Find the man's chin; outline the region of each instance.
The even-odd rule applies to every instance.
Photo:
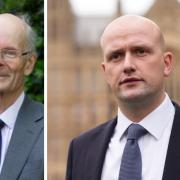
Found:
[[[0,86],[0,93],[5,93],[9,92],[10,88],[9,87],[5,87],[4,85],[4,87]]]
[[[118,99],[123,102],[130,102],[128,103],[132,102],[136,103],[137,101],[137,103],[143,100],[144,100],[145,96],[145,94],[141,93],[120,93],[122,94],[118,94]]]

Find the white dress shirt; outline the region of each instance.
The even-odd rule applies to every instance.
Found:
[[[156,109],[138,123],[142,126],[149,132],[144,136],[139,139],[138,142],[140,148],[142,159],[142,180],[162,180],[162,178],[165,162],[167,151],[169,140],[173,122],[175,111],[175,109],[170,99],[167,94],[164,100]],[[110,141],[106,154],[102,172],[101,180],[118,180],[120,166],[123,152],[126,142],[126,137],[125,132],[129,125],[133,123],[118,110],[118,118],[114,133]]]
[[[25,96],[23,92],[11,106],[2,113],[0,114],[0,118],[5,124],[1,131],[2,137],[2,147],[1,154],[0,169],[0,173],[1,171],[5,157],[8,147],[11,137],[14,127],[17,117],[18,113],[23,102]]]

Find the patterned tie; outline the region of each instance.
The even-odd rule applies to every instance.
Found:
[[[1,130],[4,126],[5,124],[1,119],[0,121],[0,161],[1,163],[1,159],[2,145],[2,135]]]
[[[119,176],[119,179],[117,180],[141,180],[142,178],[142,165],[141,154],[138,143],[138,139],[142,136],[148,132],[140,125],[136,124],[131,124],[128,129],[127,140],[123,153],[122,158]]]

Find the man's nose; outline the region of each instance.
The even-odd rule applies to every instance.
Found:
[[[130,74],[136,71],[136,69],[134,59],[130,53],[127,53],[125,56],[124,62],[123,66],[124,64],[124,70],[123,70],[125,74]]]

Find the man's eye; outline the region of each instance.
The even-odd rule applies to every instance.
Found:
[[[123,53],[114,53],[110,56],[109,60],[112,61],[117,61],[122,59],[123,57]]]
[[[147,53],[145,49],[141,48],[135,50],[136,55],[141,56],[147,55],[145,54]]]
[[[5,56],[10,57],[15,57],[16,55],[16,51],[12,50],[4,50],[3,53]]]
[[[111,58],[114,59],[118,59],[119,58],[119,54],[113,54]]]

